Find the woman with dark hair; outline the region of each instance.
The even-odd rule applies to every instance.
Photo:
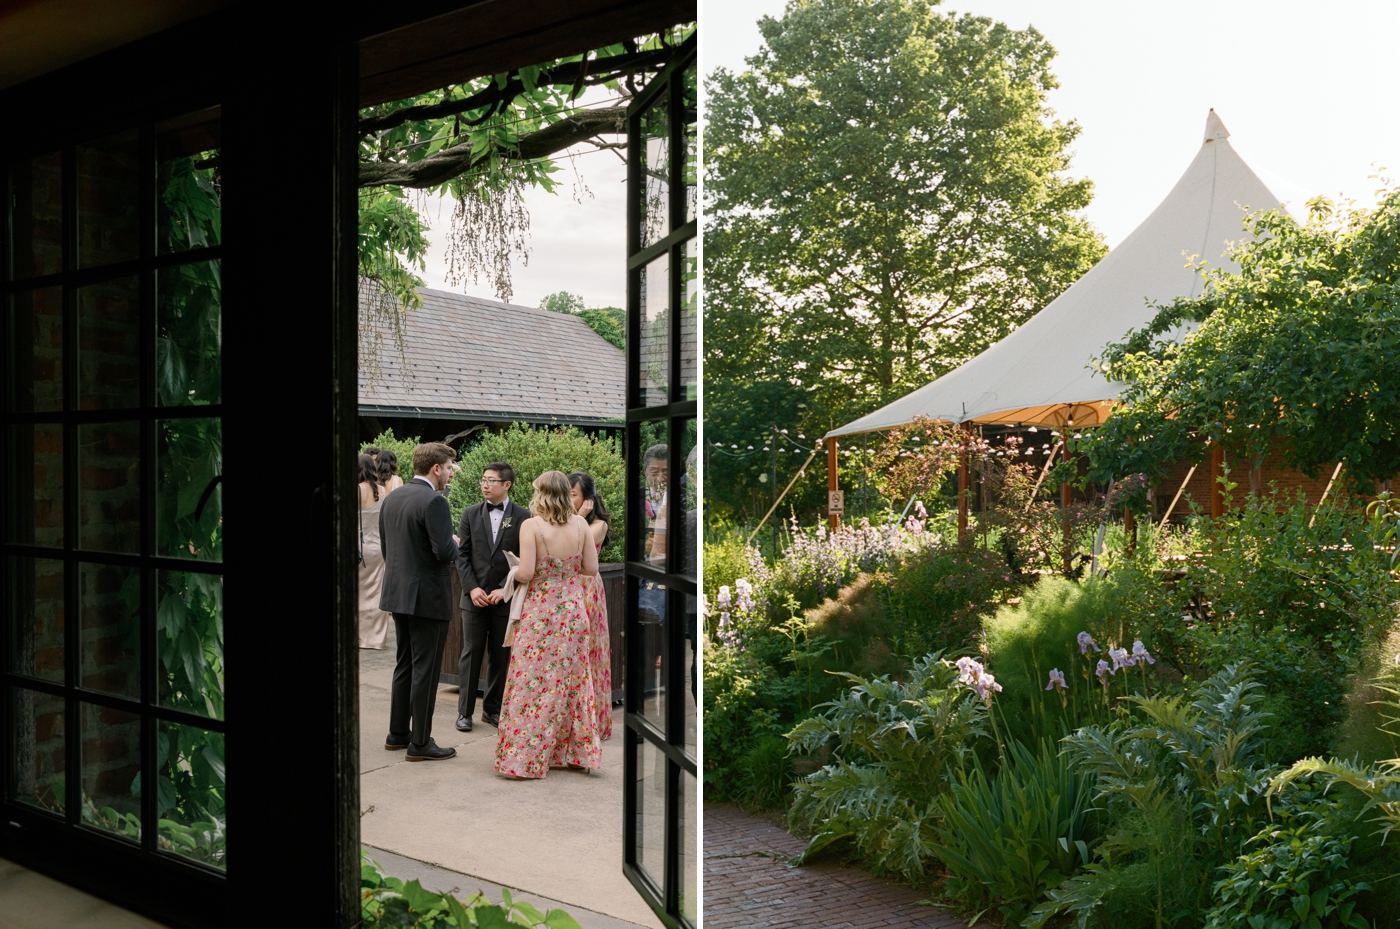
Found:
[[[584,577],[585,593],[585,607],[590,623],[589,660],[595,684],[599,733],[601,739],[608,739],[612,732],[612,707],[611,664],[608,617],[604,585],[600,576]],[[592,542],[600,553],[610,538],[610,514],[596,491],[595,479],[587,472],[576,471],[568,475],[573,512],[586,520]]]
[[[385,563],[383,557],[379,532],[379,512],[383,499],[389,492],[381,479],[379,470],[386,455],[392,458],[392,452],[381,451],[378,461],[370,454],[361,454],[358,459],[359,489],[359,648],[385,649],[390,615],[379,608]]]
[[[384,449],[379,451],[375,457],[378,478],[386,493],[391,492],[403,486],[403,481],[398,472],[398,460],[396,455],[392,450]]]

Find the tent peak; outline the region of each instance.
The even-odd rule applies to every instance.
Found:
[[[1205,130],[1204,143],[1229,139],[1230,133],[1212,107],[1208,114]]]

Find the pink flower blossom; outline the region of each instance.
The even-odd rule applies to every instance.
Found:
[[[964,657],[957,660],[955,664],[960,673],[958,682],[967,685],[973,685],[984,674],[984,667],[981,663],[970,657]]]

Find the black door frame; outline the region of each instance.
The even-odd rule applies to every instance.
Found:
[[[223,244],[223,492],[228,521],[223,571],[232,578],[258,578],[258,584],[232,583],[225,592],[227,687],[228,868],[225,875],[54,818],[23,804],[0,800],[0,855],[166,923],[195,927],[246,925],[282,896],[297,894],[325,925],[352,926],[359,920],[357,671],[353,475],[356,429],[356,176],[357,58],[354,42],[309,12],[286,10],[270,21],[263,6],[245,4],[163,32],[0,93],[0,160],[5,162],[216,105],[222,110]],[[0,726],[13,733],[10,656],[0,652]],[[13,768],[11,739],[0,744],[0,769],[7,785]],[[154,764],[149,721],[141,741],[146,765]],[[4,541],[0,556],[23,556],[33,550]],[[10,620],[12,595],[6,580],[0,605]],[[13,488],[12,461],[4,461],[5,488]],[[297,434],[278,427],[294,411]],[[336,578],[332,584],[306,584],[305,577]],[[143,296],[149,333],[151,296]],[[280,462],[268,474],[268,451]],[[0,358],[10,359],[8,334]],[[64,625],[77,626],[70,608]]]
[[[522,13],[516,4],[431,2],[408,10],[356,3],[339,22],[317,9],[247,1],[0,92],[0,163],[215,104],[222,107],[223,204],[224,506],[230,518],[223,573],[258,583],[232,583],[224,595],[226,624],[229,858],[226,877],[113,840],[0,798],[0,855],[169,924],[200,929],[273,921],[281,899],[296,899],[298,920],[342,929],[359,922],[358,687],[355,456],[357,449],[357,322],[356,278],[359,70],[365,46],[434,15],[435,28],[479,35],[460,15],[490,18],[496,46],[516,55],[533,40],[532,17],[554,17],[550,41],[594,41],[601,27],[648,32],[656,23],[694,20],[694,0],[544,2]],[[8,640],[0,635],[0,779],[11,770]],[[7,631],[12,602],[0,588],[0,632]],[[0,539],[0,560],[25,550]],[[0,492],[0,524],[9,519],[9,498]],[[0,333],[0,366],[9,356],[7,337]],[[0,478],[8,481],[12,466],[0,460]]]
[[[680,54],[635,97],[628,110],[628,241],[627,508],[626,687],[624,791],[624,874],[669,929],[693,925],[683,913],[684,866],[683,779],[689,776],[698,811],[698,767],[696,755],[685,748],[685,696],[691,695],[685,661],[688,638],[686,616],[695,612],[698,557],[686,562],[685,547],[698,545],[698,539],[685,537],[687,424],[698,426],[698,333],[692,335],[690,363],[696,381],[687,389],[684,327],[686,250],[698,237],[698,216],[687,216],[687,198],[696,188],[684,182],[687,148],[683,75],[696,67],[697,36],[690,37]],[[666,403],[648,405],[643,393],[640,355],[643,345],[643,278],[647,264],[668,255],[669,265]],[[644,554],[646,523],[641,475],[643,458],[642,423],[664,423],[668,456],[667,563],[660,568]],[[643,245],[642,224],[646,186],[642,121],[647,109],[662,104],[668,112],[666,234]],[[638,854],[644,807],[639,778],[643,747],[650,745],[665,758],[664,872],[659,883],[643,866]],[[664,664],[664,731],[643,713],[647,685],[652,676],[646,644],[648,631],[640,606],[642,585],[656,585],[665,588],[666,614],[660,628],[660,657]],[[698,868],[697,848],[689,867]]]

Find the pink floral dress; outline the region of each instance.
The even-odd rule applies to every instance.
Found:
[[[597,703],[599,739],[606,740],[612,735],[612,701],[610,641],[605,589],[601,576],[584,576],[583,580],[585,587],[585,608],[590,621],[589,662],[592,672]]]
[[[550,556],[542,538],[534,576],[530,579],[513,645],[499,725],[495,769],[499,774],[542,779],[550,766],[570,765],[591,769],[602,767],[596,692],[591,659],[591,623],[587,608],[587,579],[579,574],[583,552],[562,559]]]

